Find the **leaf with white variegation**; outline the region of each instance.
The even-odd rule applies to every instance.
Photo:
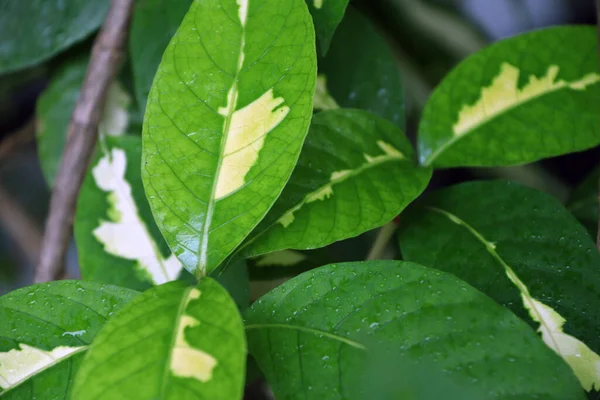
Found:
[[[82,363],[73,388],[73,397],[86,400],[119,398],[133,400],[200,398],[230,400],[241,399],[245,375],[246,350],[243,323],[234,302],[223,287],[211,278],[203,277],[197,287],[189,287],[177,280],[148,290],[115,315],[98,335]]]
[[[431,169],[418,167],[414,159],[414,152],[409,141],[394,124],[365,111],[340,109],[321,112],[315,115],[296,168],[282,194],[265,218],[250,235],[241,253],[245,256],[254,256],[284,249],[309,249],[324,246],[340,240],[355,236],[389,222],[396,216],[425,189],[431,176]]]
[[[370,399],[358,384],[366,373],[364,369],[367,353],[375,350],[397,354],[408,362],[425,362],[444,372],[445,377],[457,383],[467,379],[467,385],[497,399],[583,399],[583,393],[576,378],[562,360],[543,344],[532,329],[508,310],[454,276],[407,262],[377,261],[329,265],[297,276],[260,298],[245,315],[249,350],[264,373],[278,400],[305,399]],[[404,376],[396,375],[400,381]]]
[[[444,79],[431,96],[425,108],[419,127],[418,145],[421,163],[437,167],[487,166],[514,165],[583,150],[600,144],[600,115],[596,105],[600,103],[600,69],[597,55],[598,43],[596,28],[583,26],[563,26],[534,31],[498,42],[464,60]]]
[[[79,96],[87,66],[87,58],[79,57],[67,61],[60,68],[36,103],[37,143],[41,168],[48,185],[52,186],[56,174],[58,170],[66,142],[68,129],[76,102]],[[103,134],[119,136],[125,133],[129,123],[128,109],[131,99],[118,82],[114,82],[109,89],[106,103],[99,130]]]
[[[169,249],[154,221],[142,185],[140,165],[141,161],[142,143],[139,137],[128,136],[101,139],[97,157],[92,163],[81,190],[78,200],[74,231],[82,277],[88,280],[110,283],[141,290],[176,279],[182,275],[189,275],[182,267],[181,263]]]
[[[305,3],[301,0],[281,1],[277,0],[195,1],[164,54],[151,90],[144,122],[142,174],[146,191],[157,223],[169,245],[188,270],[198,276],[210,273],[231,253],[264,216],[278,196],[293,170],[310,122],[316,75],[316,60],[313,25]]]
[[[70,389],[84,354],[94,338],[111,315],[136,296],[137,292],[127,289],[92,282],[70,281],[56,281],[22,288],[0,297],[0,388],[0,396],[3,400],[18,399],[50,399],[57,400],[70,398]]]
[[[510,309],[537,329],[546,343],[566,360],[577,374],[585,390],[600,389],[600,324],[600,255],[586,231],[558,201],[545,193],[509,182],[497,181],[483,181],[462,184],[439,191],[426,198],[422,206],[411,208],[403,215],[400,245],[404,259],[449,272],[466,281]]]

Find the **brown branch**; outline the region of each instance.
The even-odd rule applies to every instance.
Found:
[[[26,258],[32,265],[38,260],[42,239],[41,230],[23,209],[20,204],[13,199],[9,193],[0,186],[0,222],[22,251]]]
[[[35,276],[35,282],[44,282],[56,279],[63,275],[65,255],[72,228],[76,200],[97,140],[98,126],[109,86],[116,74],[122,56],[132,11],[133,0],[112,0],[106,19],[93,45],[92,54],[83,85],[72,116],[67,137],[67,142],[59,170],[55,180],[50,205],[50,211],[45,230],[40,257]]]

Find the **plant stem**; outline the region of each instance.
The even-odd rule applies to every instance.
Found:
[[[94,43],[90,60],[81,92],[72,115],[67,137],[67,141],[52,193],[49,215],[47,221],[39,261],[36,269],[35,282],[45,282],[59,278],[63,273],[65,255],[72,229],[76,200],[98,137],[98,127],[109,86],[115,76],[122,57],[133,6],[133,0],[113,0],[103,25]]]
[[[378,233],[375,241],[367,257],[367,260],[374,260],[381,259],[384,251],[386,248],[390,240],[393,236],[396,230],[398,225],[394,220],[381,227]]]

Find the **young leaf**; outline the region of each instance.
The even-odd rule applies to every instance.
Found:
[[[111,315],[136,296],[137,292],[130,290],[91,282],[71,281],[58,281],[49,283],[35,285],[20,289],[0,297],[0,388],[0,396],[3,400],[16,399],[68,399],[71,385],[84,353],[100,329]]]
[[[431,175],[431,169],[415,167],[414,152],[409,142],[398,128],[388,121],[361,110],[332,110],[319,113],[315,116],[297,166],[282,194],[265,218],[248,238],[247,245],[242,254],[246,256],[254,256],[284,249],[309,249],[324,246],[337,241],[354,236],[387,223],[396,216],[425,189]]]
[[[100,26],[108,9],[109,2],[104,0],[68,0],[62,1],[28,0],[26,1],[2,1],[0,8],[0,74],[20,69],[40,63],[48,59],[57,53],[84,39]]]
[[[391,50],[385,40],[376,30],[369,20],[353,8],[349,7],[344,18],[337,31],[327,55],[319,60],[319,76],[317,88],[324,92],[328,91],[337,105],[346,108],[358,108],[366,110],[391,121],[400,128],[404,130],[404,91],[397,65]],[[333,107],[318,102],[319,96],[315,100],[315,108],[319,107],[327,109]]]
[[[73,397],[91,400],[120,398],[133,400],[198,398],[232,400],[241,399],[245,375],[246,349],[242,320],[232,299],[218,283],[210,278],[206,277],[201,279],[197,287],[187,287],[180,281],[171,282],[151,289],[142,294],[114,317],[97,336],[82,364],[73,387]]]
[[[425,108],[419,128],[418,146],[421,164],[437,167],[476,166],[494,166],[519,164],[586,149],[600,144],[600,115],[595,105],[600,103],[600,73],[598,57],[591,56],[598,48],[596,27],[563,26],[534,31],[498,42],[466,59],[447,76],[431,96]]]
[[[58,170],[66,141],[67,133],[73,110],[75,106],[85,74],[87,66],[87,58],[80,57],[68,61],[60,68],[48,87],[39,98],[36,107],[37,129],[37,143],[41,168],[47,183],[52,187],[54,178]],[[102,120],[99,128],[102,133],[113,135],[120,135],[125,132],[129,121],[128,108],[130,101],[129,95],[124,91],[119,83],[116,82],[110,87]]]
[[[443,371],[452,380],[470,379],[475,387],[496,398],[544,399],[583,399],[582,392],[575,377],[558,357],[550,351],[527,325],[506,309],[451,275],[406,262],[377,261],[329,265],[303,274],[288,281],[256,302],[246,315],[248,347],[279,399],[342,399],[365,398],[356,387],[356,382],[365,372],[363,368],[366,352],[372,351],[373,345],[396,352],[408,362],[427,362]]]
[[[192,0],[138,0],[135,4],[129,37],[129,45],[131,57],[130,61],[132,66],[135,88],[136,100],[141,110],[145,109],[148,96],[156,71],[166,48],[184,16],[190,7]]]
[[[132,136],[108,138],[101,140],[96,159],[91,165],[79,195],[74,228],[82,277],[85,279],[114,284],[141,290],[176,279],[182,274],[182,264],[170,251],[155,223],[143,190],[140,167],[142,150],[141,138]]]
[[[198,276],[211,272],[224,260],[264,216],[282,190],[295,164],[310,122],[316,75],[316,69],[313,26],[306,6],[302,0],[195,1],[165,53],[150,93],[144,124],[143,175],[145,189],[158,224],[167,241],[186,269]]]
[[[332,37],[338,26],[344,17],[345,10],[350,0],[306,0],[314,21],[316,35],[319,41],[321,51],[324,55],[328,51]]]
[[[428,197],[423,207],[416,207],[402,220],[405,227],[399,238],[404,259],[449,272],[468,282],[526,320],[540,332],[544,342],[570,364],[586,390],[600,389],[600,328],[598,324],[600,317],[600,255],[585,230],[557,200],[544,193],[508,182],[488,181],[466,183],[442,190]]]
[[[567,208],[586,228],[592,237],[596,240],[598,229],[599,201],[598,195],[600,176],[600,168],[596,168],[593,172],[588,175],[575,189],[571,195],[567,203]]]

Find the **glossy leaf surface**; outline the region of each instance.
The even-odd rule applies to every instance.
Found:
[[[600,362],[600,328],[597,322],[600,318],[600,255],[586,231],[558,201],[547,194],[512,183],[500,181],[482,181],[462,184],[439,191],[428,197],[423,206],[408,210],[403,216],[404,229],[400,236],[400,246],[404,259],[449,272],[466,281],[527,321],[540,332],[543,340],[572,366],[586,389],[600,388],[600,374],[597,368]]]
[[[137,0],[135,6],[129,36],[129,45],[135,88],[136,100],[141,110],[145,109],[148,96],[156,71],[166,48],[192,3],[192,0]]]
[[[568,368],[535,334],[527,325],[513,314],[467,284],[448,274],[410,263],[391,261],[377,261],[331,265],[305,273],[286,282],[257,301],[246,315],[249,350],[260,366],[279,400],[312,398],[325,399],[366,398],[356,384],[364,375],[365,355],[376,345],[405,358],[407,362],[428,362],[445,372],[445,376],[457,382],[464,378],[494,399],[583,399],[583,393],[575,377]]]
[[[400,130],[390,122],[364,111],[356,110],[331,110],[317,114],[314,118],[297,166],[282,194],[268,214],[249,237],[247,245],[242,254],[252,256],[287,249],[309,249],[324,246],[336,241],[355,236],[389,222],[396,216],[424,190],[431,176],[431,169],[417,167],[414,158],[414,152],[409,142]]]
[[[146,291],[114,317],[98,335],[83,362],[73,389],[73,398],[90,399],[163,399],[202,398],[236,400],[241,398],[245,374],[246,348],[242,321],[234,302],[224,289],[214,280],[206,277],[201,279],[197,287],[187,287],[181,282],[171,282]]]
[[[52,399],[57,400],[70,398],[70,389],[84,354],[94,338],[111,315],[136,296],[138,292],[113,286],[90,282],[72,281],[57,281],[22,288],[0,297],[0,397],[4,400],[21,399]]]
[[[574,189],[567,203],[567,209],[583,224],[594,239],[597,237],[598,227],[599,203],[600,200],[598,194],[600,178],[600,168],[596,168]]]
[[[19,1],[3,0],[0,4],[0,74],[20,69],[37,64],[80,41],[89,35],[100,26],[108,9],[109,1],[105,0],[70,0],[58,1],[36,0]]]
[[[323,54],[327,53],[332,37],[338,26],[344,17],[345,10],[350,0],[305,0],[313,17],[315,27],[316,35],[319,41],[320,49]]]
[[[404,129],[405,118],[404,113],[404,90],[399,70],[390,47],[368,19],[353,8],[349,7],[343,20],[337,30],[327,55],[319,60],[319,75],[318,88],[326,89],[339,106],[345,108],[357,108],[365,110],[389,120],[402,129]],[[315,100],[315,108],[319,104]]]
[[[600,103],[600,71],[597,53],[598,44],[596,28],[589,26],[563,26],[534,31],[498,42],[467,58],[446,77],[433,93],[425,108],[419,128],[418,146],[421,164],[440,167],[515,165],[586,149],[600,144],[600,115],[595,105]]]
[[[189,271],[201,276],[213,270],[224,260],[263,217],[280,193],[294,167],[310,122],[316,75],[314,32],[310,15],[304,1],[254,0],[239,2],[233,0],[219,1],[195,1],[166,51],[151,90],[144,122],[142,172],[145,189],[158,225],[171,248]]]

